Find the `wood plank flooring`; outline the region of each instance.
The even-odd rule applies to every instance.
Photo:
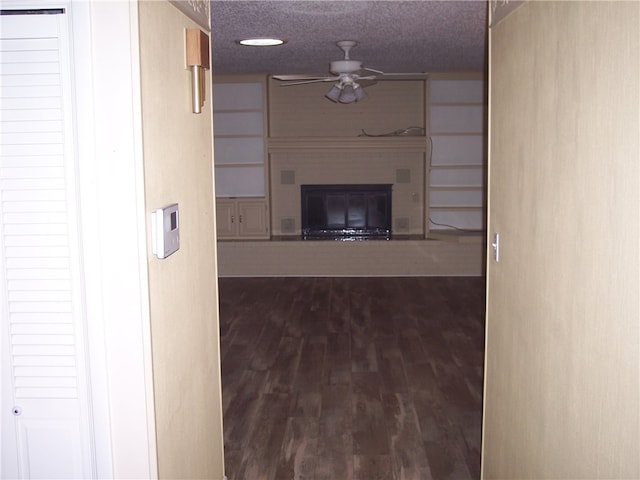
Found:
[[[287,278],[219,278],[224,429],[226,474],[229,480],[447,480],[479,479],[480,459],[484,332],[484,277],[330,278]]]

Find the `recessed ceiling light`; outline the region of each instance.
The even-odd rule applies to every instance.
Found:
[[[275,46],[283,44],[287,41],[275,38],[248,38],[250,39],[245,39],[237,41],[240,45],[249,46]]]

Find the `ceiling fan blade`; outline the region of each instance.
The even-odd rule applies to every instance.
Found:
[[[377,76],[377,80],[426,80],[429,74],[423,73],[385,73]]]
[[[278,80],[288,81],[291,80],[319,80],[327,78],[326,76],[322,76],[300,75],[275,75],[271,77]]]
[[[338,77],[325,77],[321,78],[313,79],[297,81],[292,81],[279,84],[282,86],[298,85],[305,84],[315,83],[326,82],[336,81],[340,78]]]
[[[425,80],[429,74],[425,73],[386,73],[379,70],[374,69],[366,67],[365,66],[364,70],[370,71],[375,73],[376,75],[373,76],[375,80]],[[359,77],[364,78],[371,79],[370,77]]]
[[[384,74],[384,72],[379,70],[374,69],[366,67],[363,67],[363,70],[365,70],[376,73],[377,74]]]

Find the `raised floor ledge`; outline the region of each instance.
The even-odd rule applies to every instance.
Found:
[[[472,235],[445,235],[427,238],[395,237],[390,240],[343,241],[321,240],[303,240],[299,237],[265,240],[220,241],[217,245],[218,251],[218,271],[220,276],[398,276],[479,276],[484,274],[485,254],[484,234]]]

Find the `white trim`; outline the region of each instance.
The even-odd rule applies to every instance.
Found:
[[[85,2],[73,1],[73,8],[84,14],[76,33],[90,46],[87,60],[77,63],[89,71],[82,73],[89,84],[83,85],[78,108],[86,123],[87,136],[81,136],[84,152],[82,165],[84,175],[82,179],[87,257],[93,266],[92,275],[87,277],[87,290],[93,293],[88,307],[97,339],[102,337],[108,399],[104,415],[109,417],[111,452],[111,478],[157,478],[156,446],[150,347],[148,292],[147,284],[145,218],[142,171],[142,144],[137,19],[138,2]]]
[[[130,13],[132,20],[130,24],[131,56],[136,62],[131,62],[132,74],[133,119],[134,153],[136,160],[134,164],[136,192],[136,206],[138,230],[138,260],[142,329],[144,372],[145,370],[145,387],[147,403],[147,428],[149,443],[149,478],[158,478],[157,442],[155,424],[153,372],[149,294],[147,225],[144,184],[144,162],[142,118],[141,77],[139,56],[140,52],[139,35],[138,3],[131,1],[130,6]]]
[[[94,152],[95,138],[93,124],[93,78],[90,66],[92,61],[90,15],[90,3],[76,2],[68,11],[72,33],[72,63],[75,93],[74,111],[76,120],[76,143],[78,159],[78,185],[81,215],[80,221],[81,225],[82,247],[85,277],[83,285],[85,297],[86,318],[90,319],[87,326],[87,346],[89,354],[93,415],[94,425],[110,426],[111,422],[109,415],[108,366],[104,339],[103,290],[100,256],[99,216],[88,212],[98,212],[97,188],[98,183],[94,160]],[[97,478],[113,478],[111,440],[111,428],[94,428],[96,469]],[[75,68],[81,64],[86,68]]]

